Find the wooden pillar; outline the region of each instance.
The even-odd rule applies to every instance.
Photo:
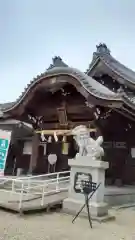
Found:
[[[24,141],[20,140],[18,140],[15,144],[15,156],[16,160],[15,167],[14,171],[15,171],[19,168],[22,168],[23,169],[22,157],[23,153]]]
[[[36,166],[37,165],[38,153],[38,149],[40,141],[39,139],[39,135],[35,133],[33,137],[32,138],[32,152],[30,160],[29,171],[30,174],[32,174],[33,170]]]

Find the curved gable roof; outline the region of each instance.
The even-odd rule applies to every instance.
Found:
[[[97,53],[96,51],[93,55],[93,60],[88,70],[87,69],[87,74],[84,73],[75,68],[73,68],[69,67],[66,63],[65,64],[59,56],[57,58],[57,56],[53,58],[53,62],[46,71],[42,73],[33,79],[27,86],[16,101],[10,103],[0,104],[0,110],[4,113],[5,113],[13,109],[20,104],[34,86],[38,83],[44,80],[49,77],[53,77],[61,75],[65,75],[70,76],[76,79],[80,84],[88,93],[89,94],[99,99],[99,100],[118,101],[126,103],[132,107],[135,108],[135,97],[133,96],[129,96],[125,93],[115,93],[96,81],[96,80],[91,77],[87,75],[94,68],[98,61],[102,61],[111,69],[130,81],[134,84],[135,82],[135,72],[134,72],[123,65],[110,55],[110,51],[105,44],[100,44],[97,48]]]
[[[104,44],[99,44],[99,45],[95,47],[97,47],[97,51],[93,53],[93,59],[90,65],[88,71],[87,69],[87,74],[90,74],[91,70],[94,68],[98,61],[99,60],[100,60],[108,67],[114,72],[125,80],[131,83],[135,86],[135,72],[124,65],[117,60],[110,54],[110,50],[107,48],[106,44],[102,43]]]
[[[8,104],[4,109],[3,107],[3,112],[6,112],[11,110],[21,103],[21,102],[27,95],[32,88],[38,83],[46,78],[50,77],[54,77],[60,75],[66,75],[71,76],[77,80],[88,93],[98,98],[111,101],[116,100],[121,101],[121,97],[117,94],[111,91],[107,88],[92,78],[77,69],[69,67],[61,62],[62,63],[58,65],[60,66],[51,65],[48,69],[48,70],[43,73],[32,80],[27,86],[24,91],[19,98],[15,102],[8,106]]]

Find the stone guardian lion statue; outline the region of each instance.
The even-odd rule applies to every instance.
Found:
[[[73,136],[74,134],[74,138],[79,148],[79,152],[76,154],[76,158],[80,156],[88,156],[93,160],[101,160],[102,156],[104,156],[104,151],[101,145],[103,142],[103,137],[101,136],[98,137],[97,140],[94,140],[94,139],[90,137],[90,135],[89,131],[87,127],[83,125],[82,125],[75,127],[72,131]]]

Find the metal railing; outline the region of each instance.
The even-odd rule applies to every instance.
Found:
[[[42,206],[44,205],[44,201],[46,196],[64,191],[68,191],[69,184],[70,178],[70,171],[64,171],[62,172],[50,173],[48,174],[31,176],[17,177],[0,177],[0,186],[3,186],[0,188],[0,192],[4,192],[9,193],[9,202],[14,202],[14,201],[18,203],[18,209],[20,210],[22,207],[23,202],[29,199],[39,198],[40,199],[40,205]]]

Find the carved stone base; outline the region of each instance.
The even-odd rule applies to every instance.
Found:
[[[108,214],[108,207],[106,203],[104,201],[104,189],[105,173],[105,169],[108,168],[108,162],[98,161],[94,161],[89,158],[90,157],[85,156],[81,156],[76,159],[70,159],[68,163],[71,167],[71,172],[70,185],[68,194],[68,198],[64,200],[63,206],[63,210],[66,212],[72,213],[76,214],[85,202],[84,195],[81,193],[76,193],[74,190],[74,179],[77,172],[88,173],[90,173],[92,177],[92,181],[98,184],[100,183],[101,184],[99,188],[95,193],[92,198],[90,202],[90,208],[91,214],[93,218],[107,216]],[[84,208],[83,212],[82,210],[82,215],[86,215],[86,208]]]

